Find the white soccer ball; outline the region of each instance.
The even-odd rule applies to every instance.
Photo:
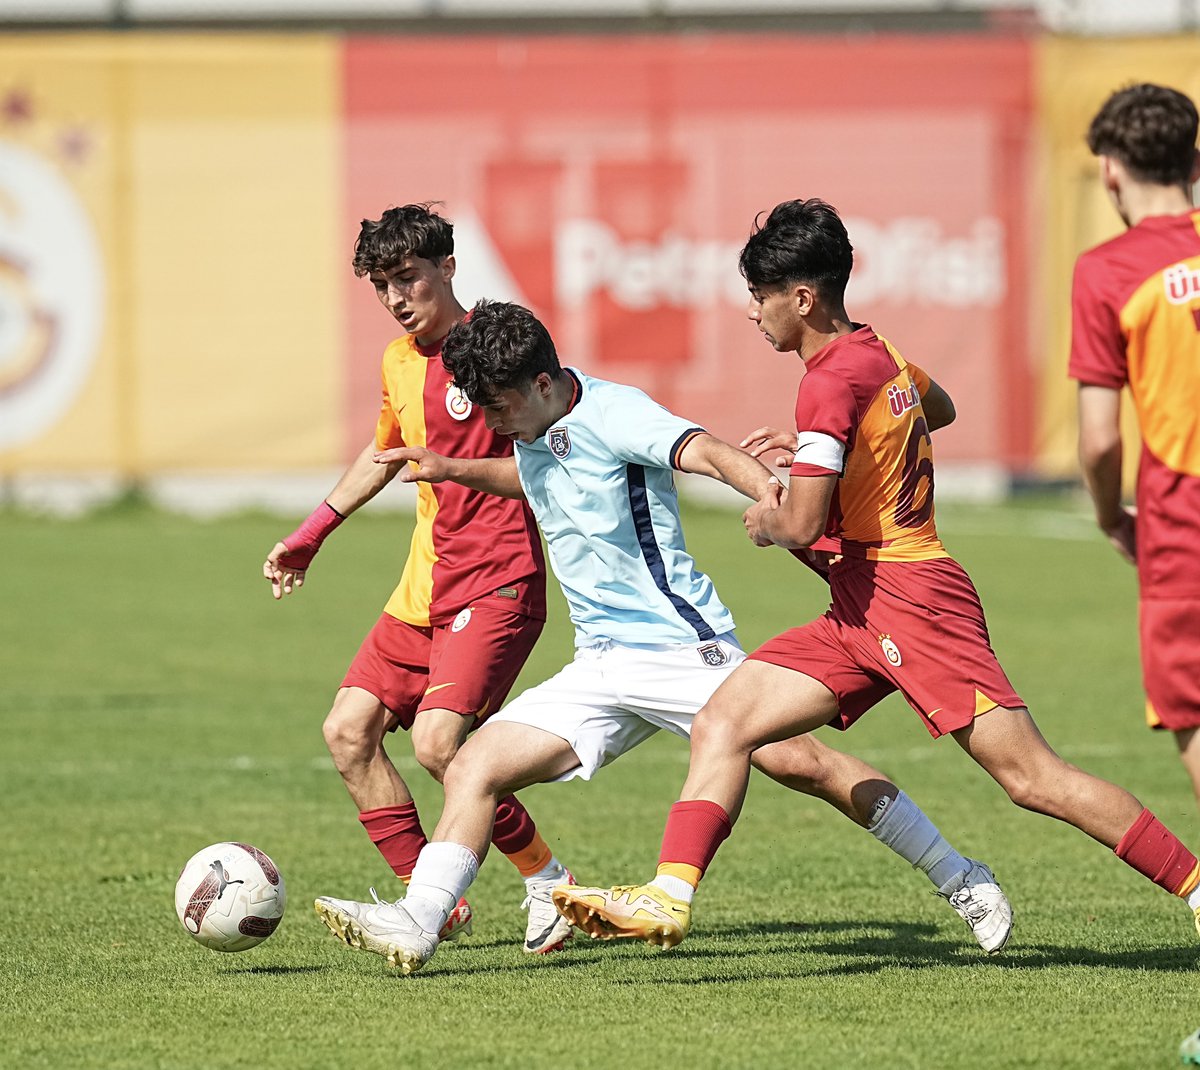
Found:
[[[286,888],[280,871],[266,854],[251,845],[235,842],[222,842],[207,847],[195,854],[184,866],[175,889],[176,912],[181,923],[191,936],[206,947],[220,952],[240,952],[261,943],[275,931],[286,908]]]

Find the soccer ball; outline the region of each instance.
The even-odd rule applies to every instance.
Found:
[[[1180,1045],[1179,1056],[1182,1064],[1200,1066],[1200,1029],[1184,1038]]]
[[[259,944],[275,931],[285,910],[286,890],[280,871],[266,854],[251,845],[235,842],[221,842],[205,848],[193,856],[184,866],[175,889],[176,914],[187,932],[205,947],[222,952],[239,952]]]

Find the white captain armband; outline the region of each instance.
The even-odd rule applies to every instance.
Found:
[[[839,474],[843,473],[846,452],[845,445],[832,436],[814,431],[798,432],[796,449],[792,465],[810,465],[826,469]]]

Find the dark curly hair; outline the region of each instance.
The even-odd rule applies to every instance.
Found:
[[[1189,183],[1195,158],[1198,121],[1197,108],[1187,96],[1171,88],[1144,83],[1129,86],[1112,94],[1093,119],[1087,133],[1087,145],[1094,155],[1110,156],[1120,161],[1135,180],[1167,186],[1185,185]]]
[[[483,299],[476,303],[466,317],[451,329],[442,346],[442,362],[459,387],[474,404],[487,405],[494,402],[499,392],[510,389],[526,392],[540,373],[545,372],[554,380],[562,373],[556,349],[546,328],[529,309],[516,304]]]
[[[853,249],[844,225],[835,209],[819,198],[783,202],[777,205],[762,224],[757,217],[754,231],[739,255],[739,270],[749,284],[756,289],[774,290],[789,283],[804,282],[814,287],[827,302],[841,304],[853,265]]]
[[[453,223],[432,210],[437,201],[386,209],[379,220],[363,220],[354,250],[353,267],[356,277],[362,277],[377,271],[388,271],[407,257],[414,256],[433,261],[452,255],[454,250]]]

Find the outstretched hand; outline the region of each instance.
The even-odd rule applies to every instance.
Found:
[[[288,563],[291,553],[283,541],[276,543],[263,564],[263,575],[271,584],[273,597],[277,600],[304,585],[307,565],[299,568],[294,562]]]
[[[786,451],[775,459],[774,463],[776,467],[786,468],[791,466],[797,446],[797,432],[785,432],[769,426],[763,426],[753,431],[741,441],[740,447],[756,458],[769,451],[778,450]]]
[[[399,447],[377,452],[373,457],[377,464],[404,464],[398,475],[400,481],[406,483],[421,481],[432,483],[443,482],[449,478],[449,463],[446,457],[426,447]]]

